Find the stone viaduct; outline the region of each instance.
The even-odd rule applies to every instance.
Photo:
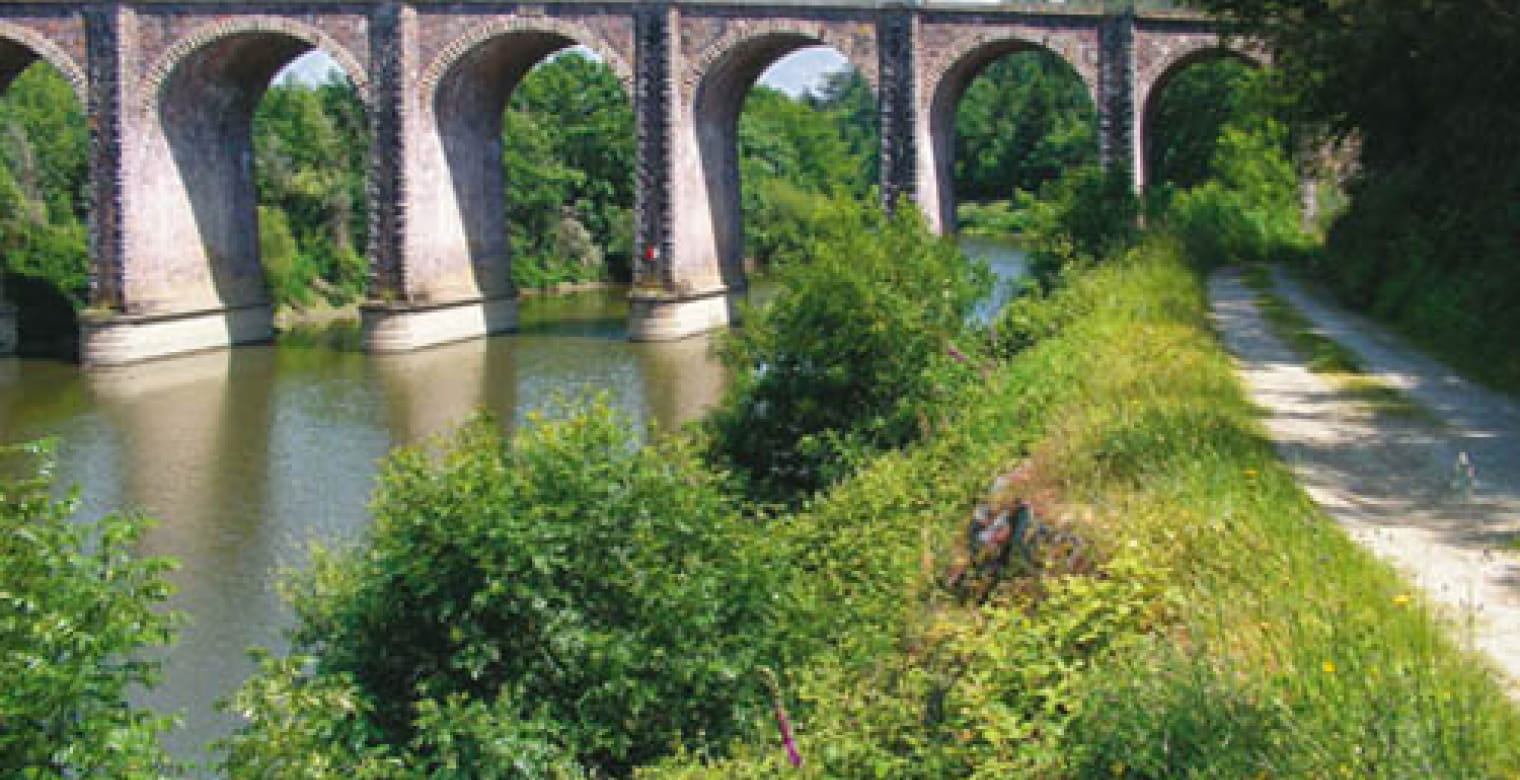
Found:
[[[939,230],[953,229],[952,144],[955,104],[977,71],[998,57],[1029,48],[1045,48],[1065,60],[1088,87],[1100,118],[1101,158],[1145,183],[1143,146],[1151,97],[1181,68],[1200,59],[1242,52],[1206,20],[1173,12],[1087,10],[1079,2],[942,4],[836,0],[808,3],[785,0],[547,0],[530,3],[470,0],[0,0],[0,90],[36,59],[50,63],[72,84],[88,115],[90,132],[91,305],[81,318],[81,357],[87,364],[110,365],[270,338],[271,306],[260,264],[250,131],[253,110],[274,75],[300,54],[319,48],[344,69],[367,103],[372,133],[370,287],[363,313],[367,347],[378,352],[401,351],[513,329],[517,315],[503,214],[501,115],[514,86],[533,65],[566,46],[586,46],[614,70],[634,105],[637,145],[635,236],[644,256],[632,294],[631,336],[636,339],[674,339],[728,324],[735,299],[744,293],[735,125],[747,91],[765,68],[796,49],[824,44],[840,52],[876,89],[881,145],[880,189],[887,206],[911,197]],[[0,297],[0,350],[14,338],[14,316]]]

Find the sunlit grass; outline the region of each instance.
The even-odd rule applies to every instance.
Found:
[[[986,388],[925,444],[867,465],[807,512],[784,523],[832,649],[792,672],[789,690],[805,761],[798,777],[1309,778],[1515,777],[1520,770],[1520,720],[1484,660],[1469,651],[1464,627],[1443,624],[1402,578],[1353,541],[1308,498],[1267,440],[1224,349],[1209,328],[1202,280],[1162,241],[1129,257],[1076,274],[1051,298],[1018,304],[1038,308],[1020,321],[1067,323],[990,374]],[[966,518],[991,476],[1031,462],[1044,491],[1039,514],[1084,539],[1097,568],[1009,579],[984,603],[955,601],[939,583],[951,548],[965,535]],[[664,780],[770,778],[786,771],[771,722],[761,719],[751,737],[722,761],[682,761],[647,774]]]

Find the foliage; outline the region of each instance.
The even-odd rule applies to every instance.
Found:
[[[1520,754],[1510,737],[1520,720],[1489,671],[1446,635],[1444,626],[1405,594],[1406,583],[1321,514],[1268,444],[1208,323],[1201,281],[1173,241],[1152,238],[1124,258],[1068,271],[1056,292],[1020,299],[1031,320],[1052,323],[944,417],[934,439],[870,460],[804,511],[777,524],[776,536],[797,568],[797,614],[808,616],[796,636],[826,637],[828,647],[793,668],[784,691],[796,724],[804,778],[1019,777],[1504,777],[1520,770]],[[1096,565],[1091,570],[1054,568],[1010,581],[982,607],[954,602],[936,581],[985,481],[1023,460],[1028,463],[1043,515],[1083,540]],[[769,719],[758,718],[745,738],[722,754],[680,754],[640,773],[643,778],[764,778],[788,771]]]
[[[1188,255],[1211,267],[1237,262],[1262,262],[1306,249],[1307,239],[1302,233],[1295,171],[1283,151],[1284,126],[1265,119],[1250,130],[1230,125],[1223,130],[1212,165],[1218,173],[1205,184],[1175,195],[1166,216],[1169,226],[1183,239]]]
[[[1138,234],[1139,203],[1134,193],[1130,172],[1121,170],[1102,170],[1094,167],[1071,172],[1048,188],[1044,198],[1036,202],[1029,212],[1028,221],[1034,240],[1030,257],[1030,268],[1037,281],[1048,286],[1064,267],[1094,262],[1122,251]]]
[[[1273,116],[1275,93],[1269,88],[1266,73],[1243,61],[1231,57],[1189,65],[1167,81],[1154,100],[1148,120],[1146,137],[1147,187],[1164,197],[1171,190],[1188,190],[1206,183],[1220,174],[1218,165],[1221,159],[1218,147],[1226,129],[1249,130]],[[1272,133],[1273,142],[1285,146],[1288,140],[1279,123]]]
[[[559,55],[531,70],[517,87],[503,121],[504,167],[507,184],[507,219],[513,254],[513,281],[521,288],[547,287],[558,283],[606,280],[628,281],[631,277],[634,150],[632,106],[609,66],[574,51]]]
[[[721,742],[755,698],[754,666],[767,662],[771,570],[760,531],[742,519],[720,476],[703,466],[694,448],[675,440],[640,446],[628,423],[598,404],[558,421],[541,420],[509,440],[487,419],[469,424],[434,452],[401,450],[387,463],[374,506],[375,522],[364,548],[323,556],[294,589],[296,657],[266,662],[235,703],[250,724],[228,746],[227,769],[236,777],[367,771],[390,777],[545,777],[580,771],[620,774],[681,744]]]
[[[958,202],[957,207],[957,219],[960,234],[1002,237],[1025,234],[1032,230],[1032,214],[1037,208],[1037,197],[1022,191],[1016,191],[1012,200],[999,200],[979,202]]]
[[[1070,171],[1097,164],[1097,114],[1085,84],[1059,56],[1043,49],[1006,56],[989,65],[972,81],[958,105],[955,123],[955,184],[958,197],[972,201],[1012,199],[1020,192],[1039,193]]]
[[[176,618],[161,611],[170,589],[163,578],[170,565],[163,560],[138,558],[133,549],[146,524],[137,516],[112,514],[92,523],[79,520],[76,498],[54,499],[50,450],[34,444],[24,448],[0,448],[0,457],[27,455],[41,463],[34,477],[0,482],[0,675],[6,682],[0,690],[0,772],[8,777],[61,779],[74,777],[157,778],[172,768],[158,738],[170,723],[126,702],[129,689],[154,684],[158,664],[144,659],[143,652],[169,643]]]
[[[254,171],[260,206],[260,242],[264,263],[272,297],[279,306],[306,307],[320,300],[334,306],[352,302],[364,294],[369,272],[364,258],[368,235],[366,185],[368,166],[368,127],[364,106],[355,86],[338,78],[315,86],[294,82],[271,86],[256,110],[252,133],[256,159]]]
[[[849,207],[845,201],[867,202],[877,175],[877,136],[874,99],[869,86],[855,71],[841,71],[831,74],[816,91],[794,98],[776,89],[759,85],[750,91],[739,120],[738,138],[746,253],[767,264],[807,259],[811,243],[828,230],[835,210]]]
[[[21,307],[23,350],[46,349],[49,341],[74,331],[73,312],[87,303],[90,279],[85,220],[87,201],[87,125],[71,85],[51,67],[31,67],[12,83],[0,103],[0,277],[0,290],[9,286],[13,300]]]
[[[1356,158],[1348,210],[1330,231],[1326,254],[1314,267],[1348,301],[1390,321],[1476,375],[1509,388],[1520,388],[1520,358],[1512,347],[1520,316],[1512,301],[1520,287],[1520,208],[1520,94],[1513,89],[1520,67],[1511,53],[1520,35],[1520,13],[1501,3],[1462,4],[1427,0],[1391,4],[1367,0],[1199,0],[1202,5],[1237,20],[1246,31],[1271,43],[1277,84],[1290,95],[1295,118],[1304,126],[1320,128]]]
[[[780,291],[766,307],[750,312],[746,327],[730,336],[723,354],[736,375],[726,400],[710,419],[716,450],[746,476],[758,492],[776,498],[792,498],[824,486],[841,476],[856,453],[906,444],[918,436],[921,416],[968,372],[955,358],[975,305],[990,290],[990,274],[966,259],[952,242],[931,236],[917,213],[909,208],[887,218],[872,206],[840,204],[825,235],[807,248],[808,263],[784,267],[775,278]]]

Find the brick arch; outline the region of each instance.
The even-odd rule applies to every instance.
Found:
[[[500,37],[518,35],[539,35],[556,36],[590,49],[612,69],[626,93],[631,96],[634,92],[634,72],[625,55],[586,25],[577,21],[548,16],[514,16],[484,21],[444,46],[432,59],[419,78],[419,92],[425,105],[431,105],[440,85],[448,74],[472,52],[482,45]]]
[[[932,178],[932,202],[922,203],[934,225],[943,232],[954,232],[956,201],[953,183],[955,119],[958,106],[970,84],[984,68],[1003,57],[1026,52],[1044,52],[1057,58],[1085,85],[1094,112],[1098,112],[1099,76],[1097,64],[1079,56],[1082,47],[1076,38],[1068,36],[1039,39],[1021,32],[1005,31],[981,31],[964,38],[964,46],[946,51],[926,64],[919,99],[919,109],[927,118],[928,138],[920,141],[928,144],[930,170],[922,172]]]
[[[369,94],[365,73],[354,56],[326,34],[304,23],[282,17],[246,16],[203,25],[164,50],[147,71],[134,105],[127,110],[130,130],[121,151],[134,171],[121,196],[131,229],[124,234],[126,256],[146,259],[125,280],[124,300],[130,311],[149,314],[182,311],[227,311],[239,323],[231,341],[258,340],[272,332],[269,291],[260,253],[257,193],[254,182],[252,125],[257,104],[280,69],[313,48],[327,53],[344,69],[366,104]]]
[[[1181,72],[1194,65],[1222,60],[1233,59],[1259,68],[1266,67],[1269,63],[1265,54],[1245,46],[1237,45],[1216,37],[1188,40],[1183,47],[1169,48],[1158,55],[1147,58],[1138,65],[1136,76],[1136,106],[1142,108],[1148,116],[1155,95],[1164,89],[1167,84]]]
[[[88,104],[88,78],[83,67],[61,48],[45,37],[29,29],[0,19],[0,41],[10,41],[29,50],[36,56],[56,69],[70,84],[82,107]]]
[[[1247,46],[1234,45],[1216,36],[1186,38],[1183,46],[1168,48],[1158,56],[1144,58],[1137,69],[1135,106],[1137,111],[1138,134],[1135,140],[1136,152],[1136,183],[1143,188],[1150,183],[1150,147],[1153,115],[1157,98],[1175,77],[1192,66],[1225,60],[1235,60],[1257,68],[1266,67],[1269,63],[1266,55]]]
[[[756,23],[740,23],[709,46],[684,74],[683,87],[688,115],[674,120],[677,125],[687,125],[694,131],[688,151],[692,169],[681,174],[691,177],[690,191],[703,193],[704,210],[691,234],[701,236],[702,249],[694,255],[709,266],[686,273],[700,277],[704,286],[720,284],[730,290],[743,290],[747,284],[743,268],[743,224],[738,157],[737,129],[740,112],[751,87],[765,69],[792,51],[818,45],[830,46],[841,53],[876,89],[877,69],[862,67],[861,51],[852,53],[826,25],[769,19]]]
[[[1036,39],[1031,35],[1008,31],[979,31],[963,38],[958,46],[943,50],[927,57],[923,67],[921,84],[925,90],[926,106],[931,107],[947,97],[957,98],[983,68],[1002,57],[1026,51],[1045,51],[1063,61],[1083,82],[1095,107],[1099,90],[1098,64],[1080,57],[1080,44],[1075,38],[1067,37]]]
[[[221,41],[249,34],[274,34],[301,41],[333,58],[356,87],[366,105],[370,103],[368,72],[347,48],[319,29],[289,18],[274,16],[249,16],[205,25],[174,44],[149,67],[143,82],[143,110],[152,111],[175,70],[193,55]]]
[[[814,46],[827,46],[840,53],[855,70],[864,76],[875,92],[879,90],[879,65],[874,52],[860,52],[851,40],[841,35],[827,22],[797,20],[766,19],[757,21],[737,23],[706,47],[688,63],[681,80],[683,95],[694,96],[711,74],[735,53],[766,39],[790,39],[798,41],[807,40],[811,43],[795,46],[791,50]]]

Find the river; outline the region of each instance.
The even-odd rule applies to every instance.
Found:
[[[172,753],[192,759],[236,724],[214,704],[233,692],[252,667],[245,651],[254,645],[282,650],[290,613],[277,594],[279,572],[304,565],[311,543],[339,544],[356,538],[369,522],[366,508],[378,464],[391,449],[446,431],[479,408],[514,426],[559,396],[598,391],[638,422],[667,429],[701,416],[722,394],[726,377],[705,336],[663,345],[628,343],[626,292],[614,290],[522,300],[520,333],[453,344],[401,356],[373,356],[318,343],[242,347],[111,370],[82,371],[76,364],[0,357],[0,444],[56,437],[59,480],[78,487],[83,516],[91,518],[120,507],[136,507],[157,520],[140,544],[142,554],[176,558],[174,607],[189,618],[166,657],[164,683],[138,700],[184,721],[167,739]],[[1007,282],[1024,274],[1023,252],[1001,241],[967,238],[961,244]],[[1007,299],[1006,283],[994,300]]]

